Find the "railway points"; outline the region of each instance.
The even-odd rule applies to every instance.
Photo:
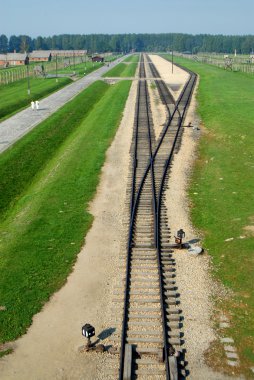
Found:
[[[158,140],[156,141],[152,123],[149,102],[149,98],[146,81],[140,81],[138,90],[133,145],[133,161],[130,210],[130,225],[126,263],[125,293],[123,311],[123,321],[121,338],[119,380],[127,378],[125,374],[133,372],[136,378],[149,375],[153,368],[153,374],[168,379],[176,378],[178,371],[177,356],[179,356],[181,343],[180,332],[175,331],[175,319],[171,316],[179,313],[176,283],[174,279],[175,273],[173,251],[167,248],[170,232],[166,215],[166,207],[163,197],[165,183],[168,179],[169,169],[187,108],[195,85],[196,75],[190,72],[189,80],[186,84],[177,102],[174,101],[167,87],[158,79],[160,76],[154,65],[148,59],[148,64],[151,74],[155,76],[161,99],[168,109],[168,120]],[[142,55],[139,72],[140,78],[146,78],[146,70],[144,62],[147,58]],[[126,356],[131,348],[135,351],[128,362]],[[156,356],[157,358],[157,373],[156,370]],[[170,111],[172,104],[174,109]],[[148,359],[144,360],[147,354]]]
[[[113,301],[115,305],[113,313],[116,319],[114,324],[107,324],[108,316],[104,319],[104,325],[106,338],[105,355],[111,352],[112,360],[112,371],[108,373],[106,366],[96,378],[115,379],[178,379],[186,377],[188,369],[185,360],[185,347],[184,314],[181,307],[181,297],[178,290],[178,266],[171,242],[174,233],[177,239],[176,244],[181,244],[184,234],[180,223],[174,231],[169,222],[166,198],[173,158],[180,149],[186,113],[197,78],[191,71],[187,71],[185,84],[171,83],[172,87],[162,79],[159,72],[148,55],[142,55],[137,77],[131,78],[137,86],[137,99],[135,107],[134,126],[131,149],[131,168],[128,179],[127,188],[128,209],[125,230],[128,236],[127,250],[121,250],[119,271],[122,280],[115,287]],[[152,113],[151,98],[151,84],[155,85],[158,96],[156,100],[165,110],[165,121],[158,132]],[[90,355],[98,354],[81,352],[75,359],[81,367],[82,355],[88,355],[89,360],[105,363],[100,353],[96,359]],[[117,81],[126,78],[110,78]],[[103,331],[99,339],[103,343]],[[193,126],[190,120],[186,127]]]

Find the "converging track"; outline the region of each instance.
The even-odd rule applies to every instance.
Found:
[[[158,72],[152,63],[145,56],[141,54],[137,100],[132,152],[133,162],[130,202],[130,223],[126,262],[125,291],[120,356],[119,379],[136,379],[143,378],[164,379],[178,379],[180,361],[177,357],[177,352],[181,350],[181,338],[179,330],[180,312],[178,305],[173,252],[169,246],[170,230],[168,224],[166,205],[164,199],[164,194],[169,178],[169,172],[175,150],[179,143],[182,125],[195,83],[196,77],[195,73],[189,72],[189,78],[176,102],[174,100],[165,83],[161,80]],[[161,99],[167,110],[167,121],[157,141],[156,142],[151,116],[149,94],[146,78],[145,60],[152,75],[157,78],[155,82]]]

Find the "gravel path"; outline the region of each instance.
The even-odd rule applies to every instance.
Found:
[[[149,55],[150,58],[152,62],[153,62],[161,76],[161,78],[168,86],[174,98],[177,99],[181,92],[184,85],[189,77],[189,74],[182,70],[176,66],[174,66],[172,74],[172,65],[168,61],[161,57],[156,55]]]
[[[110,64],[110,67],[104,66],[88,75],[65,87],[43,99],[40,102],[40,107],[39,111],[33,110],[29,107],[0,123],[0,153],[2,152],[27,133],[37,125],[44,120],[83,90],[95,81],[101,79],[101,76],[120,62],[118,60]],[[126,57],[119,59],[122,60],[126,58]]]

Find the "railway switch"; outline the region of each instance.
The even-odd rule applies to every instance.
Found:
[[[95,329],[92,325],[88,324],[84,324],[86,325],[82,326],[82,334],[86,339],[87,337],[87,344],[84,346],[82,346],[80,352],[94,350],[98,352],[104,352],[105,348],[104,345],[100,344],[96,345],[97,342],[93,343],[92,344],[91,339],[94,335],[95,337]]]
[[[91,348],[92,344],[91,343],[91,337],[95,336],[95,329],[92,325],[88,324],[85,324],[82,328],[82,334],[86,339],[87,337],[87,346],[86,344],[87,349]]]

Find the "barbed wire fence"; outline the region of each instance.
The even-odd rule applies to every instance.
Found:
[[[0,85],[5,85],[27,78],[27,74],[30,77],[43,76],[38,74],[38,70],[34,68],[43,65],[43,69],[44,75],[51,72],[54,72],[56,68],[56,61],[52,60],[51,62],[35,62],[28,65],[28,71],[26,66],[24,65],[7,69],[0,69]],[[66,68],[73,68],[77,65],[81,63],[85,62],[85,58],[81,56],[69,57],[58,57],[57,66],[59,70]]]
[[[176,53],[174,52],[175,55],[181,57],[196,61],[197,62],[213,65],[221,68],[227,70],[236,71],[252,74],[254,73],[254,57],[237,57],[226,55],[214,55],[200,54],[196,55],[188,54]]]

